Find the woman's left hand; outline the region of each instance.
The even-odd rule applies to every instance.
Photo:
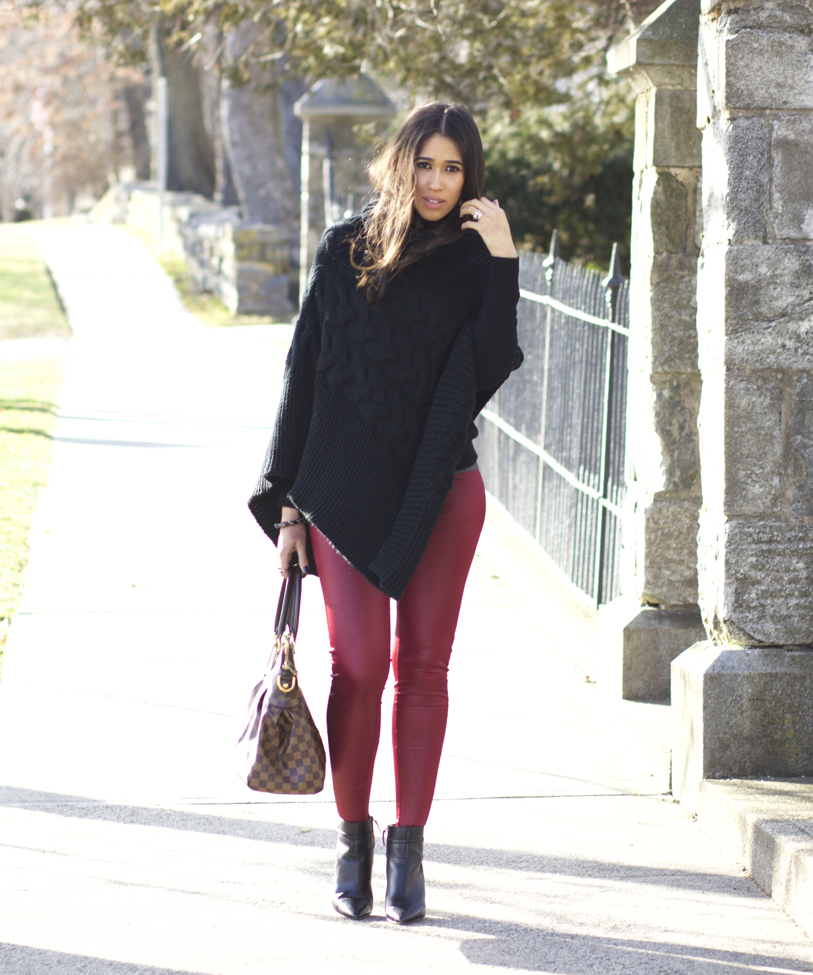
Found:
[[[501,209],[497,200],[491,201],[485,198],[466,200],[460,207],[461,217],[466,218],[461,228],[476,230],[482,237],[492,256],[499,257],[516,258],[518,254],[514,245],[509,224],[505,212]],[[482,215],[475,220],[475,216],[478,212]]]

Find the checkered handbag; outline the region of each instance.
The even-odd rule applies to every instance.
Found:
[[[245,725],[236,745],[234,756],[235,769],[251,790],[279,794],[315,794],[323,790],[326,764],[324,746],[299,684],[294,662],[294,653],[301,595],[301,571],[292,564],[288,579],[283,582],[276,614],[274,647],[264,675],[251,692]]]

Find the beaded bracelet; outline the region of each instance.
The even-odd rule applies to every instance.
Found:
[[[305,519],[301,516],[298,518],[293,520],[283,521],[279,523],[275,523],[275,528],[279,530],[280,529],[305,523]]]

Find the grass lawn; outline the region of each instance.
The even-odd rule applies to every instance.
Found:
[[[55,419],[57,395],[63,372],[63,362],[58,359],[30,360],[5,360],[0,357],[0,667],[9,625],[21,599],[23,574],[28,558],[28,536],[40,489],[47,481],[51,455],[51,437]],[[0,339],[70,334],[69,327],[50,277],[37,248],[20,225],[0,223]]]
[[[20,224],[0,223],[0,339],[52,335],[69,335],[70,331],[47,268],[36,245]]]

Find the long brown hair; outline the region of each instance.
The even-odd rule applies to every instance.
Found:
[[[434,251],[437,247],[455,240],[461,235],[461,219],[457,207],[438,222],[424,221],[413,207],[416,183],[415,160],[428,139],[437,134],[451,139],[460,151],[464,178],[461,201],[480,197],[485,179],[485,167],[481,136],[472,115],[465,106],[435,102],[418,107],[410,112],[392,139],[368,168],[369,179],[378,196],[371,210],[365,212],[364,227],[351,243],[350,258],[352,266],[359,272],[358,287],[365,290],[369,301],[378,300],[383,296],[389,276]]]

